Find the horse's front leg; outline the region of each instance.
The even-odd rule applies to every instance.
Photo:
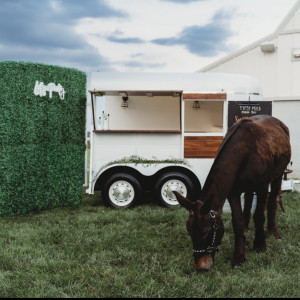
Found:
[[[264,211],[268,195],[268,186],[266,186],[257,191],[257,204],[256,209],[254,215],[254,220],[256,231],[255,233],[254,248],[257,252],[265,252],[266,250],[266,245],[265,234],[264,230],[265,216]]]
[[[235,241],[233,258],[231,263],[233,267],[240,265],[246,261],[246,238],[244,233],[245,229],[244,221],[241,203],[241,193],[236,193],[234,194],[230,194],[228,198],[231,207],[232,215],[232,224],[235,237]]]

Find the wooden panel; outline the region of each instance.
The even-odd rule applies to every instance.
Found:
[[[196,100],[226,100],[227,97],[226,94],[197,94],[185,93],[187,94],[183,94],[183,99]]]
[[[202,137],[204,136],[200,137],[185,137],[184,146],[184,157],[187,158],[215,158],[219,148],[220,144],[222,143],[223,137],[217,136],[208,136]]]

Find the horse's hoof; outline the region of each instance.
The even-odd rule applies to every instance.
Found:
[[[280,237],[277,231],[278,230],[271,230],[267,232],[267,237],[271,237],[272,236],[276,238],[274,239],[280,239]]]
[[[232,268],[236,268],[241,266],[243,264],[247,262],[247,259],[245,258],[240,258],[238,259],[233,259],[231,262],[231,264]]]
[[[254,248],[253,248],[256,253],[262,253],[266,252],[266,248],[267,250],[266,246],[254,246]]]

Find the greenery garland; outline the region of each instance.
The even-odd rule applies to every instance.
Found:
[[[108,163],[102,166],[98,171],[94,177],[92,182],[95,183],[95,182],[103,170],[112,165],[119,164],[126,164],[124,165],[132,164],[137,165],[141,164],[145,167],[149,167],[150,165],[165,164],[181,164],[186,166],[191,167],[187,160],[183,159],[172,158],[168,159],[160,160],[155,157],[152,157],[152,159],[149,159],[141,157],[137,155],[133,155],[129,157],[124,157],[118,160],[115,160]]]

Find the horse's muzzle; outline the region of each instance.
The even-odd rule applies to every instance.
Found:
[[[212,256],[210,254],[206,254],[200,258],[195,260],[195,267],[197,271],[209,271],[213,265],[214,264],[214,260]]]

